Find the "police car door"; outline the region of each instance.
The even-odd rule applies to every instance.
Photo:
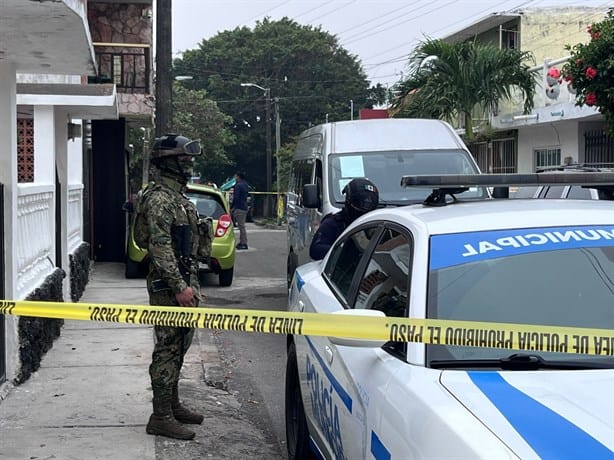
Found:
[[[390,384],[396,374],[406,367],[407,343],[389,342],[380,347],[373,348],[337,347],[337,351],[342,359],[349,374],[348,378],[353,378],[359,391],[365,413],[365,424],[363,436],[367,440],[364,458],[389,459],[394,451],[399,454],[397,438],[391,438],[389,429],[399,422],[390,414],[395,414],[399,407],[412,407],[405,397],[392,398],[390,388]],[[378,310],[391,317],[408,317],[408,312],[412,258],[412,239],[405,229],[395,223],[387,222],[382,224],[381,228],[372,244],[373,248],[363,260],[364,265],[352,296],[351,308]]]
[[[348,369],[345,359],[356,352],[359,361],[374,352],[364,348],[357,349],[333,344],[328,337],[311,337],[307,338],[306,376],[308,391],[304,393],[305,409],[310,425],[310,432],[326,457],[341,459],[365,458],[367,448],[364,394],[364,385],[367,375],[359,375],[352,368]],[[371,224],[355,230],[341,238],[331,250],[326,262],[320,285],[307,294],[305,311],[331,312],[351,308],[353,299],[357,290],[357,284],[362,277],[370,251],[381,230],[380,226]]]

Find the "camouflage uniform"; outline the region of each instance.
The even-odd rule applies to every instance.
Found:
[[[152,173],[154,180],[141,193],[138,199],[135,220],[133,229],[135,240],[139,246],[147,248],[150,259],[150,265],[147,281],[150,305],[179,306],[176,296],[189,287],[193,290],[195,308],[200,300],[197,258],[200,254],[200,236],[197,208],[183,193],[188,175],[184,172],[181,158],[200,154],[200,145],[195,151],[184,152],[188,139],[181,136],[167,135],[156,140],[152,157],[154,167]],[[189,328],[154,326],[154,332],[156,340],[149,369],[153,394],[153,411],[146,429],[147,433],[181,439],[192,439],[195,434],[180,423],[201,424],[203,416],[193,413],[180,404],[178,392],[178,382],[185,355],[191,344],[195,329]]]
[[[147,216],[149,233],[149,253],[151,260],[149,273],[147,277],[147,285],[151,305],[178,305],[174,295],[184,290],[188,286],[181,275],[178,265],[180,258],[178,242],[173,240],[174,229],[181,226],[189,226],[191,239],[190,244],[191,267],[184,267],[190,271],[190,285],[198,297],[199,288],[198,269],[196,260],[198,245],[197,209],[180,191],[185,187],[175,180],[161,174],[159,182],[149,186],[153,189],[146,194],[143,204],[143,213]],[[194,330],[190,328],[155,326],[154,330],[157,341],[152,356],[152,362],[149,369],[154,397],[171,401],[173,389],[177,384],[184,357],[191,344]],[[169,289],[155,291],[154,284],[161,279],[168,285]]]

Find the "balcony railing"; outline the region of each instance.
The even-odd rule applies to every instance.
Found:
[[[144,44],[109,43],[94,43],[95,51],[99,74],[95,81],[101,83],[105,82],[110,83],[115,83],[118,92],[141,94],[150,94],[151,68],[151,52],[150,45]]]
[[[53,257],[55,245],[55,201],[53,185],[19,184],[17,203],[17,227],[15,231],[15,240],[17,260],[17,282],[15,298],[22,299],[36,286],[40,284],[55,268]]]

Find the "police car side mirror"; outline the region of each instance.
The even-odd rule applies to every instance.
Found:
[[[368,339],[337,337],[328,337],[332,344],[338,345],[362,348],[380,348],[388,341],[380,339]],[[345,309],[343,310],[336,311],[332,313],[341,317],[345,316],[360,317],[368,317],[379,318],[387,316],[382,311],[367,309]],[[342,318],[338,319],[343,322]]]
[[[303,187],[303,206],[307,208],[319,208],[321,204],[319,198],[318,188],[317,184],[305,184]]]

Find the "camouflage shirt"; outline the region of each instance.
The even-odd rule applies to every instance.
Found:
[[[148,290],[152,295],[152,282],[158,280],[164,280],[170,289],[166,294],[173,301],[174,295],[184,290],[188,285],[181,272],[180,264],[184,264],[182,268],[189,271],[190,286],[194,289],[196,297],[199,297],[198,265],[197,260],[199,241],[198,216],[196,206],[182,193],[186,186],[165,175],[160,175],[155,182],[147,186],[152,188],[143,194],[142,212],[146,219],[146,227],[148,235],[148,251],[151,262],[148,278]],[[188,226],[189,230],[183,234],[189,239],[181,244],[174,235],[179,227]],[[189,261],[187,266],[180,256],[188,256],[188,254],[183,254],[180,244],[189,254]],[[187,257],[182,258],[186,261]]]

